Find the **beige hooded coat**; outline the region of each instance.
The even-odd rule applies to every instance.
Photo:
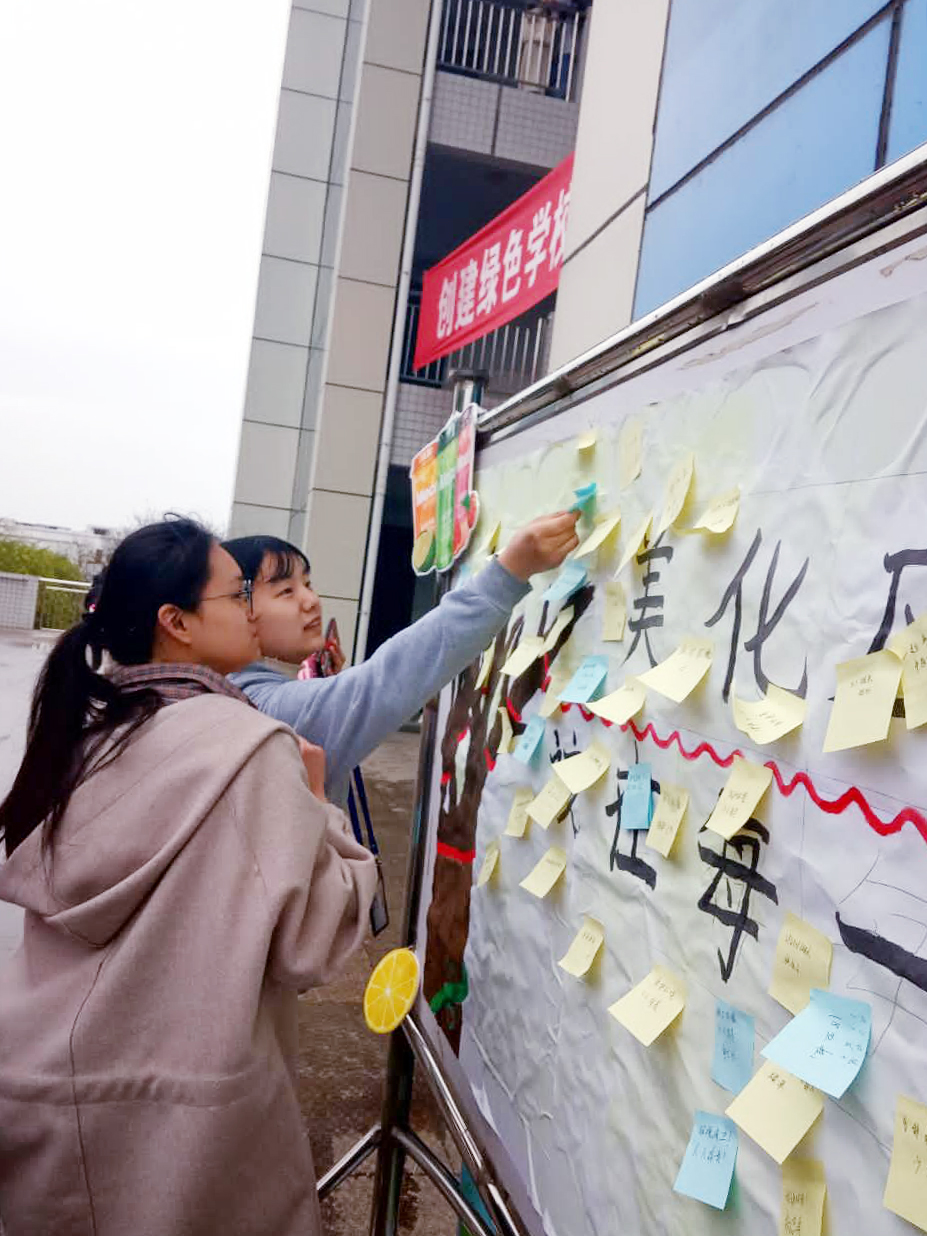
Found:
[[[6,1236],[313,1236],[321,1230],[313,1167],[294,1089],[297,991],[328,981],[364,939],[375,882],[374,860],[351,836],[341,813],[311,796],[292,731],[234,699],[209,693],[166,706],[143,726],[121,755],[78,787],[60,824],[50,870],[44,864],[37,829],[0,869],[0,898],[26,908],[24,946],[0,972],[0,1215]]]

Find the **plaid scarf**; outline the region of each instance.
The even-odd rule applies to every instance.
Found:
[[[203,665],[176,663],[149,663],[138,666],[118,667],[109,674],[111,681],[119,688],[126,691],[152,689],[158,693],[165,705],[207,693],[223,694],[253,706],[247,695],[218,672]]]

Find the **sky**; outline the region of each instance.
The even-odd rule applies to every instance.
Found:
[[[169,510],[197,514],[222,532],[230,513],[289,3],[274,0],[2,0],[0,21],[0,517],[81,528],[90,525],[122,527]]]

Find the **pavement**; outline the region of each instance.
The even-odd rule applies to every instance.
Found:
[[[379,958],[399,943],[411,816],[418,755],[418,736],[401,732],[389,737],[363,765],[374,828],[382,857],[391,922],[384,934],[369,940],[338,981],[302,996],[299,1005],[299,1096],[318,1176],[340,1158],[379,1118],[388,1039],[369,1033],[363,1020],[362,1001],[366,980]],[[21,759],[32,688],[53,638],[38,632],[15,632],[0,628],[0,797],[6,794]],[[455,1236],[457,1225],[452,1212],[419,1168],[408,1165],[400,1207],[400,1236]],[[375,1161],[372,1157],[323,1203],[324,1236],[361,1236],[368,1231]],[[417,1078],[413,1094],[412,1127],[452,1170],[459,1169],[459,1158],[423,1082]],[[0,903],[0,965],[21,939],[21,912]]]

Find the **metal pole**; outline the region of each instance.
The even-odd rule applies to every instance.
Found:
[[[354,646],[354,660],[360,660],[365,655],[385,499],[402,359],[403,329],[413,266],[416,226],[419,208],[433,93],[442,11],[442,0],[432,0],[423,72],[417,128],[406,211],[402,258],[396,296],[391,347],[378,453],[377,472],[368,532],[360,606]]]
[[[370,1129],[317,1183],[317,1192],[320,1202],[350,1175],[376,1150],[382,1139],[382,1128],[378,1125]]]
[[[455,1179],[449,1171],[413,1133],[397,1129],[393,1133],[393,1137],[422,1169],[468,1229],[472,1236],[494,1236],[484,1224],[481,1218],[460,1193]]]

